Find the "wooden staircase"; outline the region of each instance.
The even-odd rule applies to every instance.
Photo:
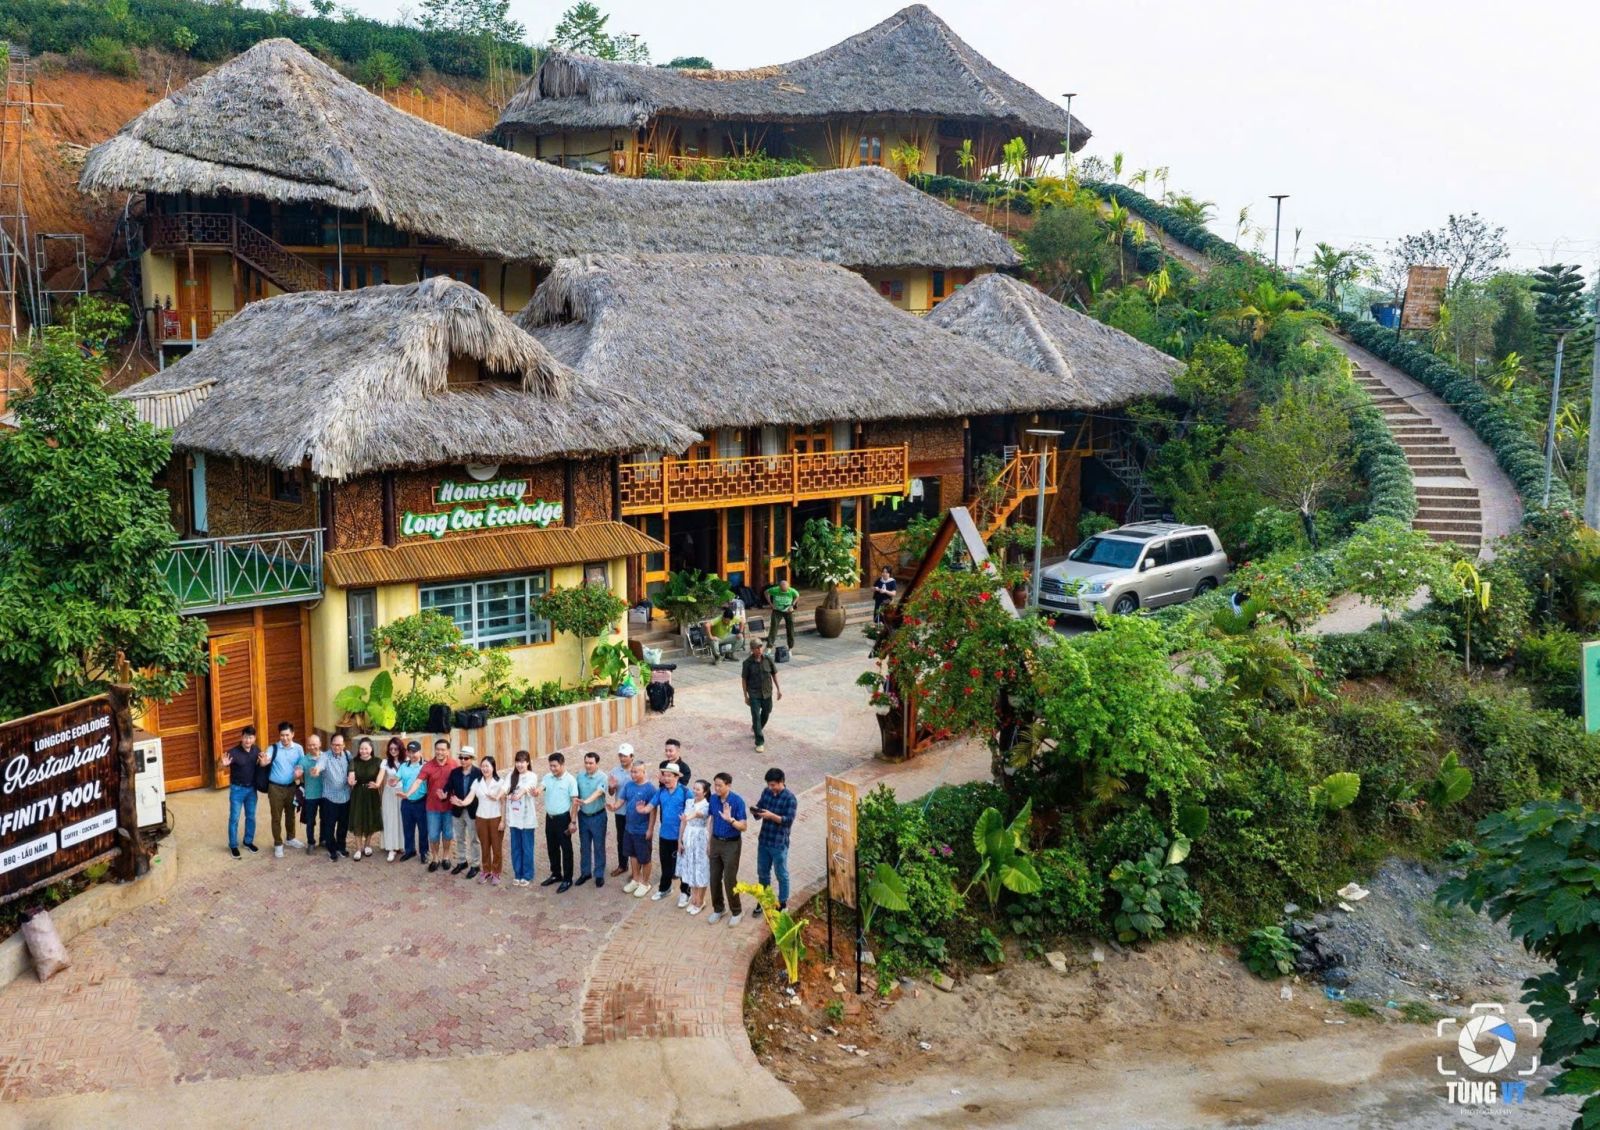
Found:
[[[980,486],[967,505],[985,542],[1003,527],[1022,502],[1038,495],[1041,470],[1044,458],[1041,453],[1015,451],[999,474],[990,484]],[[1057,493],[1062,452],[1053,452],[1049,462],[1049,478],[1045,485],[1045,493],[1049,495]]]
[[[285,292],[295,292],[328,289],[323,274],[318,267],[285,248],[263,232],[236,216],[216,213],[177,213],[151,217],[149,245],[152,250],[168,253],[193,250],[228,252]]]
[[[1369,393],[1403,452],[1413,474],[1418,508],[1413,527],[1427,533],[1432,540],[1453,542],[1475,552],[1482,548],[1482,520],[1479,494],[1455,448],[1443,429],[1408,399],[1393,392],[1377,375],[1359,367],[1353,374],[1357,384]]]

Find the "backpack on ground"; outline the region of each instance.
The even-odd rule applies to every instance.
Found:
[[[790,651],[788,647],[784,645],[778,645],[773,648],[773,661],[776,663],[787,663],[790,659]]]
[[[646,685],[646,695],[649,707],[654,712],[663,713],[672,707],[674,703],[675,693],[673,685],[669,682],[652,682]]]

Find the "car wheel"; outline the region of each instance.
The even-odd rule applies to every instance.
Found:
[[[1114,602],[1112,610],[1115,615],[1129,615],[1135,612],[1139,605],[1138,598],[1130,593],[1121,596]]]
[[[1217,580],[1208,577],[1200,581],[1196,587],[1194,595],[1198,597],[1212,591],[1217,588]]]

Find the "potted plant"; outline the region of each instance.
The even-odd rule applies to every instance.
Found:
[[[625,678],[633,662],[633,654],[624,642],[597,644],[590,656],[590,670],[594,679],[603,682],[605,686],[597,689],[614,695]]]
[[[818,634],[824,638],[836,638],[843,633],[846,618],[837,592],[841,584],[858,585],[861,573],[859,562],[859,534],[852,528],[835,525],[827,519],[811,519],[806,524],[790,558],[791,566],[798,577],[811,585],[826,585],[825,601],[815,611]]]

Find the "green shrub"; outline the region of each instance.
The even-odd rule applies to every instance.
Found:
[[[1445,603],[1436,596],[1429,609],[1429,617],[1445,628],[1458,655],[1463,653],[1469,608],[1471,612],[1471,650],[1474,667],[1481,662],[1495,663],[1509,659],[1515,654],[1530,625],[1534,604],[1534,596],[1516,570],[1508,565],[1492,561],[1479,567],[1479,576],[1490,585],[1490,604],[1485,610],[1466,599]],[[1454,587],[1447,584],[1438,587],[1443,591],[1449,591]]]
[[[1115,896],[1109,909],[1119,941],[1130,942],[1193,930],[1199,923],[1202,900],[1188,885],[1186,871],[1179,865],[1165,863],[1165,851],[1163,847],[1153,849],[1138,859],[1120,862],[1111,871],[1108,884]]]
[[[1455,733],[1464,751],[1462,761],[1474,774],[1475,786],[1461,806],[1470,815],[1481,815],[1545,796],[1564,796],[1593,802],[1600,794],[1600,736],[1587,734],[1579,721],[1563,713],[1536,707],[1526,688],[1464,682],[1439,686],[1444,720]]]
[[[1093,875],[1104,878],[1120,861],[1138,859],[1147,852],[1164,844],[1167,838],[1167,831],[1147,807],[1141,805],[1122,812],[1102,826],[1092,843],[1089,855]]]
[[[1516,652],[1515,669],[1518,676],[1527,686],[1539,705],[1564,712],[1575,717],[1581,716],[1581,638],[1575,633],[1562,627],[1552,627],[1529,634],[1522,638]]]
[[[1013,806],[1005,791],[996,784],[986,781],[976,781],[963,784],[940,786],[917,805],[922,809],[928,830],[928,846],[942,855],[946,846],[953,852],[948,857],[962,876],[971,876],[980,864],[974,844],[973,831],[980,815],[987,808],[996,808],[1008,819],[1012,814]]]
[[[1424,705],[1407,699],[1375,698],[1360,702],[1342,701],[1328,713],[1325,729],[1327,736],[1319,768],[1324,773],[1351,771],[1360,774],[1360,791],[1349,811],[1370,822],[1387,818],[1391,804],[1411,798],[1417,783],[1433,777],[1445,749],[1436,718]]]
[[[109,36],[94,36],[70,54],[74,62],[108,74],[124,77],[136,76],[139,70],[137,58],[128,46]]]
[[[1297,947],[1280,926],[1269,926],[1253,930],[1241,945],[1240,959],[1258,976],[1268,980],[1289,974],[1293,969]]]
[[[1361,679],[1384,675],[1409,675],[1431,666],[1449,645],[1448,631],[1443,625],[1416,619],[1403,619],[1392,623],[1386,628],[1379,626],[1355,633],[1324,635],[1315,640],[1315,657],[1318,666],[1327,680]]]
[[[398,732],[418,733],[426,729],[431,701],[431,696],[423,691],[409,691],[396,698],[394,703],[395,717],[395,727]]]
[[[1042,889],[1036,894],[1019,897],[1012,905],[1025,915],[1037,919],[1043,932],[1050,935],[1059,935],[1091,929],[1097,920],[1101,906],[1102,886],[1093,874],[1080,846],[1074,843],[1045,849],[1034,854],[1032,859],[1042,881]]]
[[[943,928],[959,916],[964,905],[956,884],[959,872],[934,841],[927,820],[919,804],[900,805],[889,787],[881,784],[860,800],[858,808],[858,865],[862,873],[873,872],[881,862],[892,865],[904,884],[908,909],[903,912],[886,911],[919,952],[923,939],[941,935]],[[970,844],[972,838],[970,826],[965,837]],[[907,950],[908,956],[923,958]]]

